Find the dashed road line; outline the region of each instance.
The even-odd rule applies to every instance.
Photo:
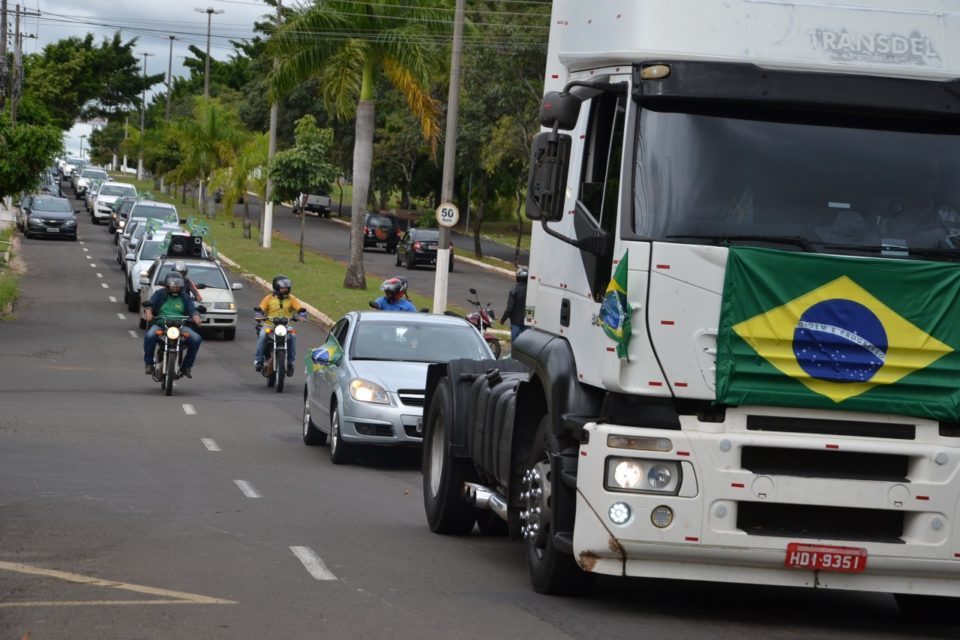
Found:
[[[92,268],[96,268],[96,263],[90,263],[90,267]]]
[[[201,441],[208,451],[217,452],[223,451],[222,450],[213,439],[207,438],[202,438]]]
[[[111,303],[116,303],[117,301],[116,297],[113,296],[109,296],[108,298]]]
[[[138,337],[135,331],[134,330],[130,330],[129,333],[132,338],[136,338]]]
[[[126,320],[126,318],[125,314],[121,313],[118,313],[116,314],[119,320]]]
[[[235,483],[244,495],[248,498],[261,498],[262,496],[254,488],[248,481],[238,479],[234,481]]]
[[[109,286],[106,282],[102,282],[101,284],[102,288],[107,289],[109,288]]]
[[[301,562],[310,575],[318,581],[336,581],[337,577],[328,569],[321,559],[311,548],[303,546],[291,546],[290,549]]]
[[[96,272],[96,277],[101,278],[103,278],[103,274],[98,272],[97,274]]]
[[[183,404],[182,407],[185,414],[190,415],[196,415],[196,410],[192,404]]]

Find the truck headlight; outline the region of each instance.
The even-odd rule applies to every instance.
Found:
[[[350,394],[353,399],[362,402],[385,404],[390,404],[390,400],[386,391],[380,386],[375,383],[365,380],[357,378],[350,382]]]
[[[611,457],[606,460],[605,488],[612,491],[619,491],[645,493],[676,494],[679,490],[681,482],[681,469],[679,463],[671,461],[616,457]]]

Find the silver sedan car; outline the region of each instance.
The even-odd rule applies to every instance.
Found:
[[[323,345],[307,352],[302,432],[306,445],[323,445],[329,438],[331,460],[336,464],[352,463],[360,445],[401,446],[420,446],[422,442],[422,419],[428,365],[461,358],[492,359],[492,354],[478,331],[462,318],[418,313],[373,311],[369,312],[350,312],[335,324]]]

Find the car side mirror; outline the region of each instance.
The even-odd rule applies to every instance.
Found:
[[[179,218],[179,223],[182,224],[186,224],[187,220],[186,218]]]
[[[475,295],[477,294],[477,290],[474,288],[470,288],[469,291],[471,294]]]
[[[150,282],[149,278],[145,276],[141,276],[139,279],[139,283],[140,285],[149,286]]]
[[[80,213],[80,209],[75,209],[73,210],[74,214],[78,214]]]
[[[207,285],[204,283],[197,283],[195,285],[198,290],[207,288]]]
[[[242,283],[236,282],[235,282],[231,284],[231,289],[235,291],[244,289]]]
[[[135,255],[131,252],[132,253],[127,253],[125,256],[125,260],[129,261],[133,261],[135,259]]]

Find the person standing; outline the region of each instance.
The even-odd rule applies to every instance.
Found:
[[[516,276],[517,284],[513,287],[509,293],[507,303],[500,321],[504,325],[509,318],[511,330],[511,341],[515,341],[520,334],[527,329],[524,323],[526,295],[528,276],[528,270],[526,266],[521,266],[517,269]]]

